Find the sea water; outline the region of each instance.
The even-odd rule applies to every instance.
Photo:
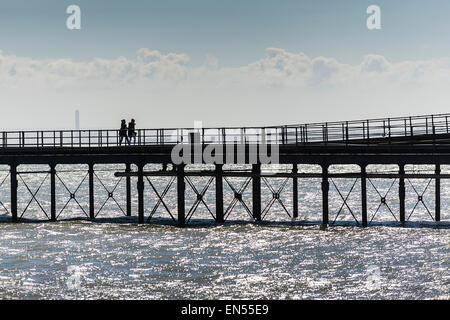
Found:
[[[239,203],[231,211],[224,224],[215,224],[209,209],[215,215],[214,182],[203,196],[207,207],[201,202],[185,228],[176,228],[170,214],[176,218],[176,184],[172,185],[164,198],[168,211],[161,203],[148,224],[138,225],[136,215],[137,199],[134,177],[132,183],[132,217],[125,217],[125,180],[113,177],[114,172],[124,170],[122,166],[96,166],[95,187],[96,221],[88,221],[88,184],[85,166],[58,166],[57,189],[57,206],[58,222],[44,222],[50,210],[49,177],[45,174],[22,174],[19,178],[19,215],[23,215],[20,223],[11,223],[8,171],[1,171],[0,201],[3,213],[0,217],[0,299],[450,299],[450,254],[450,188],[446,181],[442,180],[442,223],[434,223],[434,180],[407,180],[407,223],[402,226],[398,221],[398,181],[374,179],[368,182],[369,220],[373,220],[368,228],[360,228],[360,182],[353,179],[335,179],[330,182],[330,222],[335,224],[321,231],[321,198],[320,179],[299,179],[299,218],[292,220],[292,183],[282,178],[262,179],[262,209],[271,204],[272,192],[282,188],[281,203],[275,201],[261,223],[254,223],[244,206],[251,210],[251,182],[243,194],[244,205]],[[234,198],[229,183],[237,190],[246,182],[246,178],[228,178],[224,183],[226,210]],[[159,200],[146,179],[145,201],[146,220]],[[161,195],[170,178],[153,176],[150,181]],[[190,210],[196,199],[195,192],[186,183],[186,212]],[[210,179],[206,178],[190,178],[199,193]],[[41,166],[20,166],[19,171],[48,169]],[[336,173],[356,168],[334,167]],[[312,166],[301,168],[304,172],[318,170]],[[423,191],[424,203],[416,201]],[[386,206],[379,200],[386,194]],[[39,204],[31,197],[42,184],[35,196]],[[75,192],[75,199],[70,199],[70,194]],[[377,167],[372,170],[389,170]]]

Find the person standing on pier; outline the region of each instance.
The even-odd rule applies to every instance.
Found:
[[[122,143],[124,137],[128,145],[130,145],[130,140],[128,139],[127,132],[127,126],[126,121],[127,120],[123,119],[121,121],[121,126],[119,132],[119,147]]]
[[[135,119],[131,119],[131,120],[128,125],[128,135],[130,143],[132,138],[133,138],[133,144],[137,143],[136,142],[136,138],[135,123]]]

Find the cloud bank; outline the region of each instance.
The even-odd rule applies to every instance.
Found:
[[[329,86],[350,85],[366,81],[372,83],[376,81],[389,82],[393,84],[426,84],[450,80],[450,58],[425,61],[409,61],[391,64],[385,57],[378,55],[366,55],[359,65],[350,65],[341,63],[333,58],[319,57],[311,58],[302,53],[293,53],[277,48],[267,48],[265,57],[246,66],[234,68],[219,68],[217,59],[209,56],[201,67],[189,67],[189,56],[185,54],[168,53],[164,55],[158,51],[144,48],[137,51],[136,56],[131,59],[120,57],[110,60],[98,58],[84,62],[78,62],[68,59],[39,60],[11,55],[4,55],[0,50],[0,87],[12,87],[22,85],[48,86],[52,88],[79,86],[84,83],[95,84],[103,86],[112,86],[116,84],[161,83],[165,85],[194,84],[199,83],[204,84],[213,82],[217,85],[233,86],[248,85],[270,88],[290,87],[305,88],[320,86]]]
[[[72,126],[72,112],[78,108],[85,117],[83,122],[87,127],[110,126],[119,117],[130,117],[128,113],[141,116],[141,122],[148,126],[190,126],[193,119],[202,120],[210,125],[227,125],[291,123],[300,123],[309,121],[332,120],[438,112],[445,112],[450,96],[447,89],[450,84],[450,58],[416,61],[390,62],[386,57],[372,54],[363,57],[361,63],[356,65],[344,64],[331,57],[309,57],[303,53],[294,53],[278,48],[267,48],[265,57],[244,66],[231,68],[221,67],[218,60],[209,55],[202,66],[192,66],[188,55],[181,53],[164,53],[144,48],[137,51],[134,58],[119,57],[115,59],[105,59],[97,58],[90,61],[74,61],[70,59],[57,59],[39,60],[0,53],[0,105],[12,107],[18,116],[25,114],[34,115],[32,121],[24,118],[18,126],[36,126],[36,116],[40,127],[47,127],[46,119],[40,116],[41,112],[49,112],[58,119],[57,124],[63,127]],[[1,126],[10,127],[15,121],[0,120]]]

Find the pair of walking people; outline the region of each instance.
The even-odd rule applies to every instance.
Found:
[[[128,123],[128,127],[125,119],[121,119],[121,126],[119,132],[119,145],[121,145],[124,138],[126,142],[129,146],[131,143],[132,138],[133,140],[133,144],[137,143],[136,142],[135,119],[130,119],[132,120]]]

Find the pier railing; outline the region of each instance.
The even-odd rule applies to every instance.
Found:
[[[139,146],[168,145],[196,142],[205,144],[216,143],[224,144],[237,143],[298,144],[323,143],[367,144],[382,143],[390,143],[399,139],[412,140],[417,137],[428,139],[434,143],[436,138],[443,135],[449,134],[449,122],[450,114],[431,115],[359,120],[339,122],[332,122],[277,126],[255,127],[190,128],[136,129],[136,139],[131,138],[131,144]],[[126,138],[121,139],[119,130],[60,130],[44,131],[6,131],[0,133],[0,148],[18,148],[67,147],[71,148],[82,147],[105,147],[124,146],[128,145]]]

